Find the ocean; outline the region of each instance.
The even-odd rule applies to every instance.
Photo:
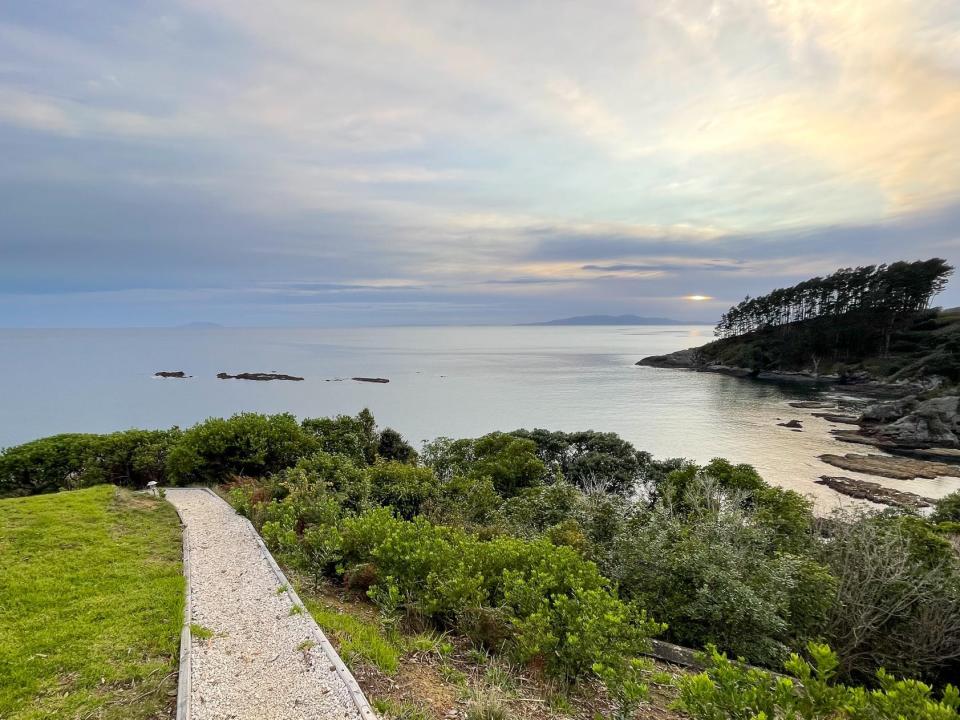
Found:
[[[225,416],[244,411],[293,413],[299,417],[353,414],[368,406],[381,426],[397,428],[414,446],[438,436],[472,437],[496,430],[539,427],[567,431],[586,429],[614,432],[657,457],[683,457],[703,463],[717,456],[754,465],[768,481],[812,495],[821,509],[857,503],[813,482],[822,474],[858,477],[936,498],[960,487],[957,479],[895,481],[844,473],[816,459],[822,453],[857,452],[859,448],[836,441],[829,433],[830,424],[786,403],[812,397],[810,388],[764,383],[707,373],[637,367],[637,359],[704,343],[712,339],[712,328],[704,326],[557,327],[494,327],[482,326],[325,329],[245,329],[237,328],[0,330],[0,448],[60,432],[106,432],[129,428],[186,427],[211,416]],[[303,382],[221,380],[214,377],[218,372],[273,371],[305,377]],[[193,377],[183,380],[153,378],[159,370],[183,370]],[[370,384],[349,380],[355,376],[385,377],[388,384]],[[801,419],[804,431],[794,432],[776,423]]]

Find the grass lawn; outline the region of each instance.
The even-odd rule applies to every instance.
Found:
[[[184,583],[181,572],[181,538],[178,517],[169,503],[108,486],[99,486],[82,490],[0,501],[0,720],[54,718],[131,720],[172,717],[175,703],[180,629],[182,622]]]

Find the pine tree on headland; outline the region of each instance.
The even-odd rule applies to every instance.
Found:
[[[747,297],[723,314],[715,330],[717,336],[727,338],[770,328],[784,328],[800,321],[826,317],[838,318],[854,314],[883,323],[885,343],[889,343],[890,330],[897,319],[928,308],[933,297],[943,290],[954,269],[944,259],[934,258],[926,261],[904,262],[841,269],[825,277],[816,277],[788,288],[777,289],[766,295],[754,298]]]

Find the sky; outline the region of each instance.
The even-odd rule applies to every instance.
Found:
[[[0,3],[0,327],[165,326],[204,321],[232,325],[318,326],[527,322],[581,314],[624,313],[711,321],[741,299],[841,267],[938,256],[960,265],[960,4],[954,0],[793,0],[417,1],[219,0],[32,0]],[[935,302],[960,306],[959,277]]]

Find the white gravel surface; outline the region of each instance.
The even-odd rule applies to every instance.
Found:
[[[215,636],[204,641],[194,636],[191,645],[191,720],[360,720],[361,716],[345,683],[320,645],[308,646],[315,641],[316,627],[306,610],[301,614],[291,613],[294,603],[279,582],[250,525],[222,500],[203,489],[178,488],[166,490],[166,498],[177,508],[189,530],[191,601],[192,622],[212,631]]]

